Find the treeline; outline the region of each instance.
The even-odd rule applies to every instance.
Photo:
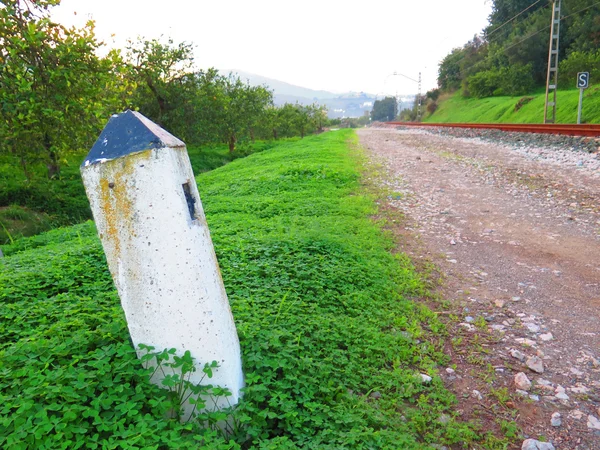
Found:
[[[482,97],[509,95],[523,95],[546,83],[551,16],[553,1],[549,0],[493,0],[493,6],[488,25],[481,36],[476,36],[461,48],[456,48],[444,58],[439,67],[438,84],[441,91],[455,91],[460,89],[465,96]],[[600,3],[596,0],[563,0],[561,7],[561,24],[559,48],[559,86],[563,88],[574,86],[577,72],[590,71],[592,81],[600,81]]]
[[[193,44],[154,40],[131,41],[124,51],[112,50],[104,57],[98,56],[98,49],[103,46],[94,35],[94,24],[90,21],[82,28],[69,28],[51,21],[49,10],[61,0],[0,0],[0,154],[9,154],[17,158],[26,176],[30,178],[32,165],[46,164],[49,178],[59,176],[61,163],[69,152],[90,148],[111,114],[128,109],[136,109],[189,144],[227,143],[233,153],[237,143],[244,140],[269,139],[306,135],[324,126],[327,118],[325,109],[316,105],[287,104],[279,108],[273,107],[273,93],[265,86],[251,86],[233,75],[221,75],[216,69],[198,70],[194,67]]]

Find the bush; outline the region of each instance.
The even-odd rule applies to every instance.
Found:
[[[499,88],[500,82],[500,73],[496,70],[490,70],[479,72],[467,79],[468,95],[478,98],[490,97],[493,96],[495,91]]]
[[[531,64],[524,65],[526,66],[516,65],[502,68],[500,75],[500,87],[503,91],[505,95],[515,96],[520,95],[524,95],[532,91],[535,86],[533,76],[533,68]]]
[[[595,52],[573,52],[559,64],[559,86],[563,88],[572,88],[576,87],[576,81],[577,73],[582,72],[590,72],[590,80],[600,81],[600,49]]]
[[[435,101],[428,101],[427,106],[426,104],[426,109],[428,113],[432,114],[437,110],[438,106],[437,102]]]
[[[466,85],[463,89],[463,95],[469,95],[479,98],[508,95],[512,96],[521,95],[525,95],[535,87],[532,75],[532,66],[529,64],[524,66],[516,65],[500,68],[502,69],[493,69],[479,72],[467,79]]]
[[[441,91],[439,88],[435,88],[437,89],[434,89],[427,91],[426,96],[427,99],[430,99],[435,102],[436,101],[437,101],[441,93]]]

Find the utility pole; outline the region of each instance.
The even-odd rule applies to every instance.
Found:
[[[422,98],[421,91],[422,83],[421,72],[419,72],[418,83],[418,99],[417,118],[417,122],[421,122],[421,114]]]
[[[546,91],[544,114],[544,123],[555,123],[556,117],[556,101],[558,74],[559,47],[561,7],[561,0],[553,0],[552,13],[552,19],[550,37],[548,63]]]
[[[420,121],[421,117],[421,88],[422,84],[421,73],[420,71],[419,74],[418,80],[415,79],[402,74],[395,71],[391,74],[386,77],[386,81],[389,76],[400,76],[405,78],[418,84],[417,110],[417,121]],[[396,99],[398,105],[400,105],[400,97],[396,91]]]

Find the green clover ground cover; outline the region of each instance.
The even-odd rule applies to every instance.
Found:
[[[390,254],[392,243],[369,217],[377,210],[360,185],[360,154],[354,147],[356,136],[350,131],[339,131],[287,143],[197,177],[201,195],[240,337],[246,381],[245,396],[233,416],[242,431],[225,439],[216,432],[165,418],[169,404],[166,392],[148,383],[148,374],[138,362],[131,346],[125,323],[93,224],[87,223],[16,241],[4,249],[7,257],[0,261],[0,447],[7,449],[36,448],[320,448],[431,448],[427,444],[457,444],[477,439],[472,429],[451,419],[454,399],[445,389],[433,369],[446,358],[433,343],[443,335],[443,327],[432,312],[413,301],[425,291],[407,257]],[[431,373],[434,381],[424,385],[417,373]]]

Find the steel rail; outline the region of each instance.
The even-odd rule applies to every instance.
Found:
[[[426,127],[474,128],[477,129],[496,129],[509,132],[518,132],[567,135],[575,136],[600,137],[600,125],[596,124],[525,124],[471,123],[436,123],[414,122],[395,122],[384,122],[387,124],[401,126]]]

